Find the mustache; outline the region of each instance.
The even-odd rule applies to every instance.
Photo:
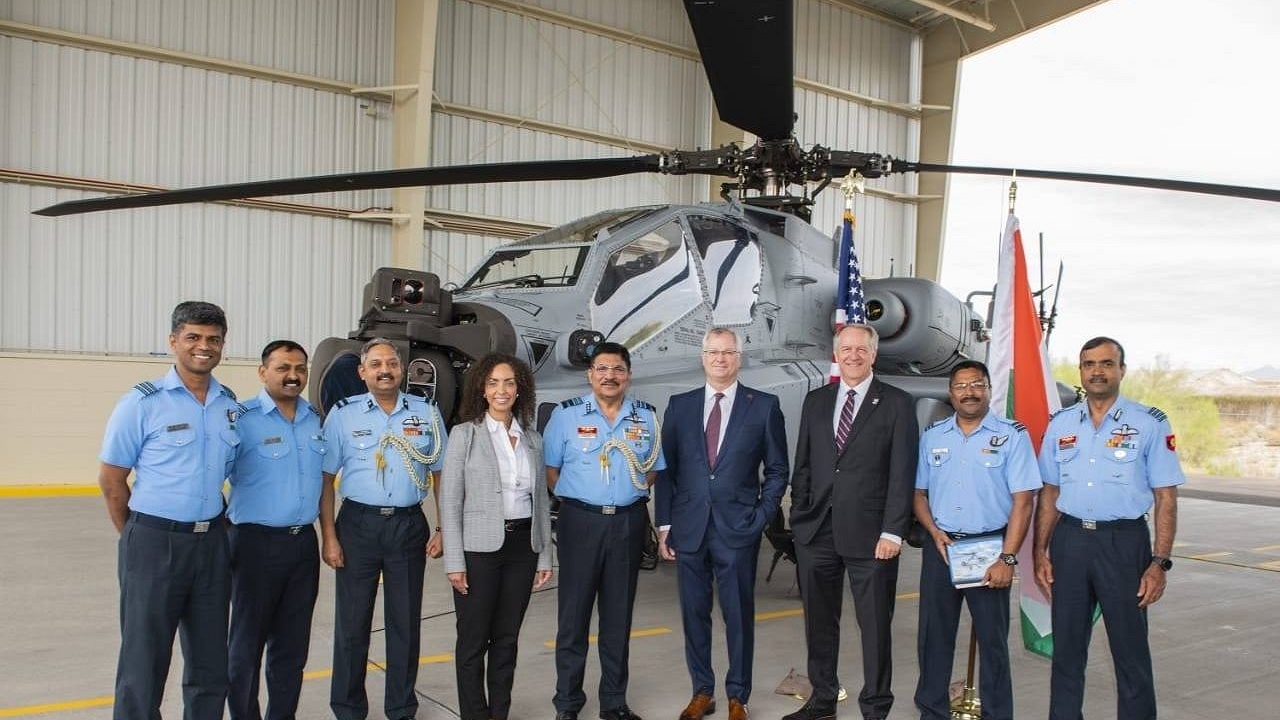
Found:
[[[389,373],[380,373],[376,375],[376,379],[380,381],[387,380],[394,380],[395,378],[393,374]]]

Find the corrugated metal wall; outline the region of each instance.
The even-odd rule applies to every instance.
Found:
[[[383,225],[216,205],[119,212],[58,221],[28,215],[35,208],[88,193],[0,182],[0,349],[133,353],[161,352],[167,312],[178,299],[198,297],[222,303],[231,316],[231,355],[250,356],[269,338],[286,334],[309,344],[353,328],[362,284],[389,256],[389,229]],[[390,167],[390,107],[342,94],[234,74],[0,35],[0,167],[163,186],[181,186]],[[539,19],[506,2],[440,0],[434,94],[447,108],[432,113],[431,164],[627,155],[629,140],[667,147],[693,148],[710,144],[711,98],[698,61],[640,43],[614,39],[572,23]],[[0,0],[0,18],[364,85],[391,85],[394,1],[110,0]],[[897,102],[911,102],[912,32],[819,0],[797,1],[797,76]],[[428,207],[555,224],[609,207],[708,199],[706,179],[633,176],[601,181],[454,187],[429,190]],[[913,118],[808,90],[796,90],[800,142],[911,156],[918,124]],[[529,4],[692,50],[694,42],[678,0],[524,0]],[[913,260],[915,208],[906,203],[865,196],[857,201],[859,249],[868,274],[905,273]],[[431,230],[424,235],[423,266],[455,282],[498,240]],[[461,106],[588,130],[617,138],[588,140],[449,111]],[[305,197],[299,201],[354,209],[390,205],[387,192]],[[814,209],[815,224],[826,233],[839,223],[841,197],[829,188]],[[913,192],[914,178],[895,178],[880,184],[896,191]]]
[[[254,356],[268,339],[288,335],[309,344],[351,328],[361,287],[389,254],[388,227],[347,220],[216,205],[183,206],[57,219],[34,217],[29,211],[55,202],[90,196],[81,191],[0,182],[0,347],[7,349],[127,353],[163,352],[168,313],[176,301],[197,297],[222,304],[230,318],[229,355]],[[386,113],[367,115],[363,101],[349,95],[177,64],[0,35],[0,166],[26,171],[173,187],[387,167],[392,126]],[[361,84],[387,84],[391,76],[393,2],[217,2],[213,0],[0,2],[2,19]],[[389,204],[385,192],[290,198],[299,202],[355,208]]]

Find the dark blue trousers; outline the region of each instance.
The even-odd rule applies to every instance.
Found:
[[[266,654],[267,720],[294,720],[298,704],[309,647],[313,613],[318,591],[319,553],[314,526],[306,526],[292,534],[289,529],[243,524],[230,528],[232,573],[231,618],[228,647],[230,684],[228,696],[228,706],[232,720],[263,720],[258,697],[264,650]]]
[[[593,606],[599,603],[598,648],[601,670],[598,705],[601,711],[615,709],[625,704],[628,681],[629,640],[638,574],[648,522],[647,506],[640,502],[619,510],[613,515],[603,515],[564,502],[559,511],[557,531],[560,572],[558,587],[558,626],[555,652],[557,680],[553,704],[557,711],[579,711],[585,703],[583,684]]]
[[[186,720],[218,720],[222,719],[227,690],[227,628],[230,585],[229,550],[225,522],[220,518],[210,523],[207,532],[195,533],[163,529],[140,523],[133,515],[121,533],[118,548],[121,638],[113,715],[116,720],[159,720],[161,702],[170,665],[175,631],[179,636],[184,662],[182,687]]]
[[[1055,528],[1049,545],[1054,577],[1051,611],[1054,651],[1051,674],[1049,720],[1081,720],[1088,649],[1090,643],[1095,605],[1101,607],[1117,678],[1117,720],[1155,720],[1157,714],[1146,610],[1137,607],[1137,589],[1141,578],[1151,563],[1150,534],[1145,523],[1091,530],[1061,521]]]
[[[425,547],[430,532],[422,509],[416,506],[388,515],[381,515],[375,509],[344,504],[336,521],[336,531],[343,550],[345,566],[336,571],[336,591],[334,657],[330,705],[337,720],[365,720],[370,710],[365,685],[373,614],[378,590],[378,578],[382,575],[386,666],[384,712],[389,719],[415,716],[419,705],[415,689],[420,653],[421,611],[426,560]]]
[[[930,539],[922,548],[918,637],[918,658],[920,674],[914,699],[923,720],[951,720],[949,688],[953,671],[956,637],[963,603],[968,605],[979,648],[979,690],[983,720],[1013,720],[1013,705],[1008,642],[1010,615],[1010,590],[981,587],[958,589],[952,584],[949,569]]]
[[[754,592],[760,540],[743,547],[726,546],[711,520],[701,546],[695,551],[679,551],[676,557],[678,588],[685,641],[685,655],[692,682],[692,692],[714,696],[715,678],[711,662],[713,582],[718,589],[729,661],[725,682],[726,695],[747,704],[751,693],[755,614]]]

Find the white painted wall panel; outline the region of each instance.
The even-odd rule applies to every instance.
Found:
[[[532,5],[658,40],[693,49],[695,42],[681,2],[669,0],[615,0],[602,2],[598,0],[521,0],[526,4]]]
[[[391,73],[394,0],[0,0],[0,18],[24,23],[217,58],[364,85],[384,84]]]

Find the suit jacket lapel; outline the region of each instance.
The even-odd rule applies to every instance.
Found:
[[[739,383],[737,391],[723,436],[720,440],[720,448],[717,454],[717,465],[730,449],[730,443],[733,438],[740,436],[740,427],[745,421],[745,416],[749,411],[750,404],[754,399],[754,390],[746,387]]]

